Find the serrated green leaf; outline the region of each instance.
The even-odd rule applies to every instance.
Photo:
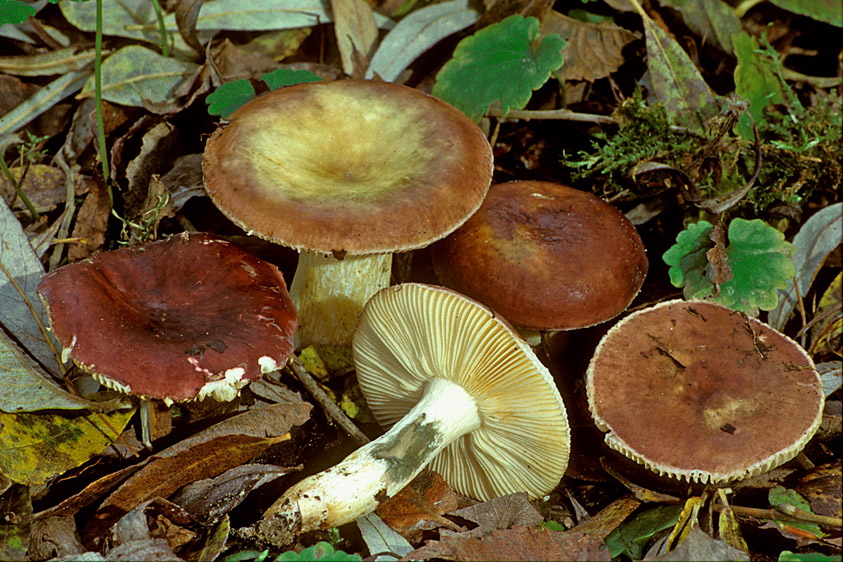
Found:
[[[761,122],[764,108],[774,103],[783,103],[785,99],[782,90],[782,85],[775,74],[775,64],[769,57],[760,52],[757,40],[743,31],[734,38],[735,54],[737,58],[737,65],[734,72],[735,88],[735,93],[750,103],[749,113],[757,124]],[[739,135],[748,140],[753,140],[753,134],[748,117],[742,116],[737,128]]]
[[[199,66],[194,63],[177,60],[171,57],[165,57],[154,51],[138,45],[131,45],[118,50],[102,63],[102,98],[113,103],[150,109],[157,106],[163,111],[176,108],[174,102],[174,91],[186,78],[194,73]],[[84,86],[79,97],[94,96],[94,82],[93,77]]]
[[[464,38],[457,46],[452,57],[437,74],[432,94],[455,106],[473,120],[478,121],[494,102],[498,102],[504,115],[511,110],[524,108],[532,95],[532,91],[542,86],[554,71],[564,63],[564,57],[561,51],[567,43],[556,34],[547,35],[539,40],[539,22],[536,18],[520,16],[516,14],[480,30],[471,36]]]
[[[720,294],[713,301],[754,316],[760,310],[773,310],[778,302],[777,290],[787,287],[795,272],[791,257],[796,249],[791,244],[785,241],[782,233],[758,219],[750,221],[737,218],[730,223],[728,233],[729,245],[726,249],[726,254],[733,277],[720,285]],[[710,265],[705,253],[715,245],[708,239],[712,226],[705,221],[698,221],[677,236],[677,243],[662,256],[665,263],[671,266],[669,272],[672,285],[683,288],[685,299],[709,297],[715,289],[709,278]]]
[[[122,432],[134,413],[134,408],[100,415],[45,412],[12,414],[0,413],[0,472],[15,482],[32,486],[44,483],[51,478],[84,463],[92,456],[101,452],[117,437],[113,431]]]
[[[302,83],[317,82],[322,80],[321,77],[307,70],[297,70],[280,68],[262,75],[263,80],[271,90]]]
[[[23,23],[31,16],[36,13],[36,9],[18,0],[0,0],[0,25],[9,24],[15,25]]]
[[[708,263],[706,253],[713,245],[709,237],[713,226],[705,220],[690,225],[677,236],[676,243],[663,254],[663,261],[670,266],[669,273],[671,284],[678,288],[686,287],[685,294],[685,299],[699,298],[709,293],[713,287],[706,274],[705,269]]]
[[[223,119],[227,119],[231,113],[255,97],[256,93],[249,80],[245,79],[240,79],[220,85],[214,92],[207,96],[206,101],[208,105],[208,113],[211,115],[220,115]]]
[[[726,250],[734,277],[720,286],[720,295],[714,300],[737,311],[741,311],[753,316],[758,314],[758,309],[767,311],[775,308],[778,303],[777,289],[785,289],[796,272],[791,257],[795,250],[793,245],[785,241],[783,234],[760,219],[748,220],[736,218],[730,222],[728,235],[729,245]]]
[[[770,0],[773,4],[783,9],[823,22],[839,27],[843,27],[843,4],[838,0]]]
[[[649,71],[654,95],[664,106],[670,119],[676,124],[701,132],[706,120],[717,114],[719,110],[713,94],[689,56],[671,36],[642,12],[641,16],[644,23],[647,52],[647,67]]]

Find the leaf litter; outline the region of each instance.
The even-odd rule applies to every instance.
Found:
[[[0,38],[12,56],[0,58],[4,102],[0,138],[10,174],[3,173],[0,260],[9,274],[0,275],[0,411],[0,468],[7,522],[1,558],[41,560],[52,558],[226,560],[302,559],[343,560],[377,553],[380,559],[518,560],[599,559],[742,559],[741,533],[752,556],[783,560],[823,559],[840,553],[840,457],[833,440],[840,435],[839,247],[840,80],[835,55],[819,43],[839,25],[839,6],[793,0],[734,8],[719,0],[641,4],[548,2],[422,3],[295,0],[281,10],[270,0],[255,3],[249,11],[233,0],[214,0],[165,9],[160,27],[152,2],[105,3],[102,113],[110,176],[107,185],[100,175],[93,82],[95,4],[64,1],[57,8],[4,14],[15,27]],[[193,230],[216,231],[277,264],[289,280],[295,269],[295,254],[240,233],[206,202],[199,163],[205,139],[228,113],[268,89],[344,75],[402,82],[452,102],[486,129],[495,151],[495,181],[525,178],[561,181],[604,197],[626,212],[647,208],[635,223],[648,247],[653,270],[634,308],[684,295],[717,299],[765,320],[809,347],[828,387],[822,428],[798,461],[735,486],[729,503],[699,500],[702,517],[668,542],[685,499],[704,498],[704,490],[684,490],[631,469],[626,474],[661,492],[638,488],[634,498],[606,472],[568,472],[557,492],[531,501],[522,494],[481,502],[457,495],[439,475],[428,471],[358,524],[362,539],[346,528],[299,537],[287,553],[266,550],[245,532],[276,493],[355,448],[345,431],[321,411],[287,369],[268,374],[230,404],[185,404],[158,410],[165,420],[151,452],[138,445],[128,403],[78,382],[84,397],[68,390],[77,373],[58,362],[32,315],[44,317],[34,290],[45,271],[107,249]],[[759,130],[760,174],[751,190],[717,215],[687,204],[735,193],[755,171],[747,114],[726,127],[720,98],[733,91],[745,99]],[[379,433],[356,389],[352,365],[319,380],[370,438]],[[550,370],[576,372],[574,355],[594,351],[591,344],[543,353]],[[573,456],[614,455],[594,439],[593,428],[577,427]],[[431,280],[424,249],[411,253],[403,277]],[[564,396],[568,408],[577,409],[577,383]],[[18,192],[30,199],[42,216],[35,220]],[[41,190],[32,180],[55,176]],[[676,241],[674,256],[657,263]]]

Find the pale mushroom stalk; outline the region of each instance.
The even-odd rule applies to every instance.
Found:
[[[433,379],[426,385],[423,397],[411,411],[382,436],[357,450],[340,463],[327,470],[303,480],[291,488],[269,508],[262,523],[266,523],[274,519],[273,525],[277,525],[279,519],[293,525],[300,521],[300,532],[339,526],[351,522],[375,509],[384,495],[391,497],[407,485],[439,452],[456,439],[480,427],[482,422],[474,399],[459,385],[443,379]]]
[[[567,466],[570,438],[564,405],[552,377],[527,344],[495,313],[471,299],[442,287],[407,282],[382,289],[367,302],[352,337],[352,349],[356,373],[361,390],[377,421],[389,429],[382,437],[363,446],[333,468],[297,483],[269,508],[255,528],[257,539],[279,546],[289,545],[297,533],[343,525],[377,508],[381,502],[395,495],[426,466],[440,474],[458,493],[483,500],[520,491],[537,498],[556,488]]]
[[[302,320],[294,338],[296,349],[312,344],[350,345],[353,330],[366,302],[379,290],[390,284],[392,254],[386,253],[352,256],[347,256],[340,260],[332,256],[309,250],[301,250],[295,275],[290,287],[290,296]]]

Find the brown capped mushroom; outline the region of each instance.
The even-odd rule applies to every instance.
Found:
[[[215,236],[202,233],[184,234],[162,241],[104,252],[91,258],[59,268],[43,278],[37,291],[47,308],[52,330],[64,348],[63,354],[105,386],[145,398],[160,399],[168,403],[212,397],[219,400],[232,400],[248,382],[285,365],[293,350],[292,341],[297,319],[282,276],[276,267]]]
[[[383,289],[367,303],[353,338],[353,354],[361,389],[378,421],[391,427],[385,434],[354,452],[338,465],[296,484],[268,509],[257,526],[258,535],[267,542],[282,545],[289,541],[291,532],[324,529],[350,522],[375,509],[380,501],[395,494],[427,466],[440,473],[458,492],[483,500],[523,490],[533,498],[548,493],[558,484],[566,468],[569,451],[569,431],[564,405],[552,378],[530,348],[505,321],[484,306],[448,289],[410,282]]]
[[[602,339],[587,370],[587,391],[590,410],[597,426],[606,433],[607,445],[662,475],[694,482],[722,484],[763,473],[793,458],[808,443],[821,422],[824,400],[820,377],[807,353],[792,340],[755,319],[713,302],[672,300],[636,312],[617,323]]]
[[[555,183],[535,181],[515,181],[492,186],[479,210],[460,228],[431,247],[434,269],[441,283],[483,303],[502,315],[516,327],[534,330],[568,330],[588,327],[609,320],[622,312],[639,292],[648,270],[648,262],[643,244],[633,225],[616,208],[591,194]]]
[[[301,319],[296,348],[315,343],[350,346],[351,335],[365,301],[379,289],[389,284],[392,252],[406,251],[430,244],[456,229],[479,207],[492,179],[492,152],[481,130],[463,114],[444,102],[409,87],[379,81],[347,80],[294,85],[264,94],[241,107],[208,140],[203,161],[206,189],[213,202],[229,219],[249,233],[300,251],[299,265],[290,290]]]

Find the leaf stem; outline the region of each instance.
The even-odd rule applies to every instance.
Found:
[[[167,32],[165,26],[163,14],[159,1],[160,0],[151,0],[156,14],[160,38],[160,44],[162,55],[166,57],[170,55]]]

